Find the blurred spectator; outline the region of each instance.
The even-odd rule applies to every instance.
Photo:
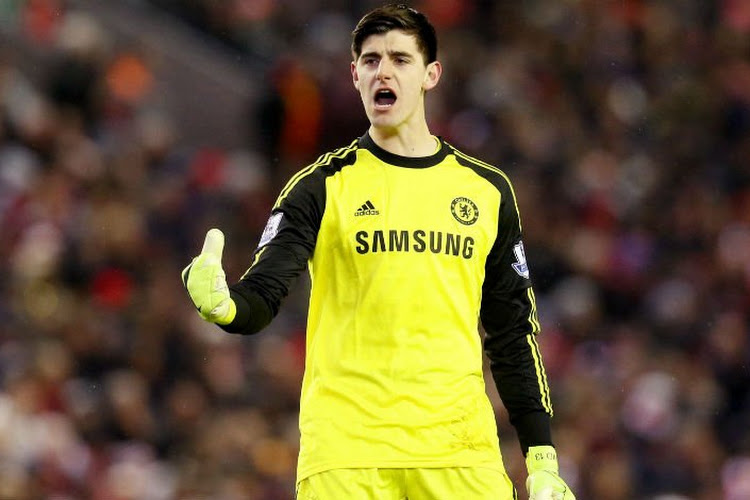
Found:
[[[182,143],[179,120],[154,103],[162,68],[138,42],[116,39],[101,20],[60,0],[0,1],[0,28],[11,41],[0,49],[0,359],[0,499],[292,499],[297,448],[297,399],[304,358],[305,280],[267,330],[256,338],[234,338],[204,323],[191,310],[178,276],[211,224],[232,233],[225,255],[227,273],[236,277],[245,271],[280,183],[348,132],[354,140],[365,128],[347,70],[350,58],[346,34],[360,14],[378,2],[151,0],[200,31],[195,37],[219,37],[225,51],[266,68],[266,89],[253,97],[246,144],[233,150]],[[418,2],[440,27],[440,57],[456,77],[441,83],[428,104],[430,121],[450,141],[504,166],[516,185],[543,330],[540,338],[557,407],[553,422],[564,473],[581,500],[659,499],[734,500],[750,498],[750,151],[750,3],[739,0],[718,2],[533,0],[515,4],[479,0],[468,2]],[[510,474],[522,490],[522,456],[510,452],[505,459]],[[495,397],[502,439],[511,439],[501,402]],[[40,57],[27,61],[22,45]]]

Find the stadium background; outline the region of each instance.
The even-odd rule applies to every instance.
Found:
[[[378,2],[293,0],[1,0],[0,9],[0,499],[186,500],[198,498],[280,500],[291,498],[298,438],[296,416],[303,359],[306,296],[302,282],[267,331],[251,339],[224,335],[195,315],[180,284],[179,271],[199,248],[206,227],[218,224],[228,235],[225,264],[230,280],[242,274],[278,189],[290,174],[329,148],[346,144],[367,126],[348,73],[349,32],[360,15]],[[554,429],[563,471],[581,499],[740,500],[750,498],[750,18],[750,2],[739,0],[530,0],[510,2],[444,0],[414,2],[437,24],[446,72],[439,88],[428,97],[429,121],[437,134],[506,170],[516,185],[543,330],[541,340],[556,405]],[[498,398],[493,390],[506,464],[520,487],[524,478],[523,460]]]

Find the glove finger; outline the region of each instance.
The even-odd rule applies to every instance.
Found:
[[[220,262],[222,257],[224,242],[224,235],[222,231],[216,228],[212,228],[207,232],[201,253],[210,255],[216,257]]]
[[[187,284],[189,279],[190,272],[192,268],[194,261],[192,261],[189,265],[185,267],[181,273],[182,282],[184,287],[187,288]]]

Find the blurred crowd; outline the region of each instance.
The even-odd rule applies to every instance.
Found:
[[[59,0],[0,1],[0,22],[22,40],[47,54],[44,68],[30,68],[11,44],[0,48],[0,500],[117,500],[285,500],[293,498],[299,387],[304,363],[305,277],[267,330],[251,338],[228,335],[199,319],[182,288],[178,273],[198,251],[207,227],[218,226],[228,235],[224,263],[230,281],[243,274],[277,192],[290,175],[330,148],[346,145],[367,127],[349,76],[349,33],[359,17],[377,2],[262,0],[153,0],[150,4],[263,65],[265,86],[248,105],[245,142],[230,149],[181,142],[179,121],[152,107],[159,69],[143,54],[118,45],[96,18]],[[464,150],[506,170],[516,186],[542,325],[540,338],[555,403],[554,432],[563,471],[580,500],[740,500],[750,498],[750,2],[742,0],[528,0],[521,2],[449,0],[412,2],[437,24],[445,79],[427,99],[432,130]],[[487,388],[495,404],[506,465],[523,497],[524,465],[513,430],[490,381]]]

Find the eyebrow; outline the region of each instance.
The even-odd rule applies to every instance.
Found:
[[[410,59],[414,57],[414,55],[408,52],[404,51],[390,51],[386,53],[391,57],[399,57],[410,58]],[[361,54],[359,58],[374,57],[382,57],[382,53],[375,51],[369,51]]]

